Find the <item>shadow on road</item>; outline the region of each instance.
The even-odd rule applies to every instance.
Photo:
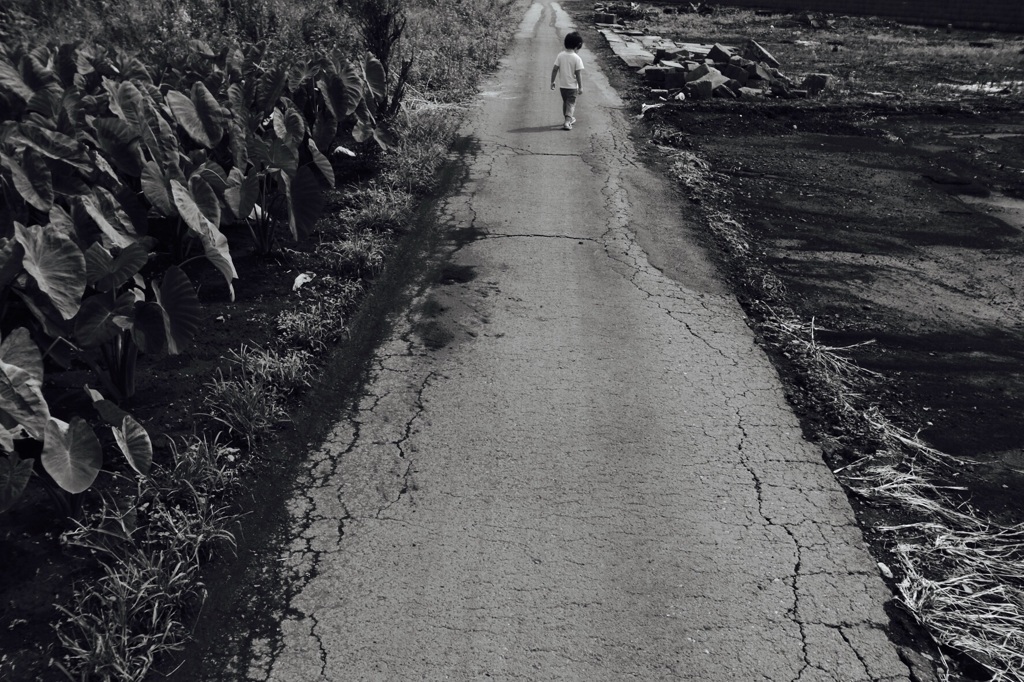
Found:
[[[537,133],[561,130],[562,126],[561,123],[549,126],[543,126],[519,128],[506,131],[508,133]]]

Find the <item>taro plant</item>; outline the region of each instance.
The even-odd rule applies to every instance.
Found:
[[[260,252],[273,250],[277,223],[287,223],[293,239],[308,235],[323,206],[323,191],[336,181],[326,152],[350,137],[388,147],[392,136],[376,119],[377,101],[386,89],[384,67],[373,56],[356,63],[337,55],[318,59],[292,69],[262,67],[260,48],[205,55],[179,68],[168,66],[157,81],[141,61],[118,50],[74,44],[0,47],[0,331],[6,332],[0,365],[0,511],[20,496],[34,469],[66,493],[81,493],[93,484],[103,463],[103,447],[88,417],[110,427],[114,443],[137,472],[145,475],[152,449],[144,429],[121,407],[134,395],[139,353],[179,352],[200,323],[200,304],[184,268],[193,260],[205,259],[221,273],[231,294],[237,274],[222,226],[250,220]],[[43,389],[43,372],[76,365],[90,367],[110,400],[91,390],[96,415],[68,414],[66,422],[53,415]]]

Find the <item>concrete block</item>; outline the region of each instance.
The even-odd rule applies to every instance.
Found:
[[[595,12],[594,17],[594,23],[609,24],[613,24],[617,23],[617,16],[611,13]]]
[[[807,90],[810,95],[814,96],[830,88],[833,83],[833,78],[830,74],[818,73],[807,74],[801,85],[801,88]]]
[[[773,79],[769,67],[761,63],[755,63],[747,68],[750,80],[759,80],[770,81]]]
[[[770,91],[772,95],[780,98],[789,99],[793,98],[789,88],[785,83],[777,80],[770,81]]]
[[[737,95],[742,99],[763,99],[765,94],[763,90],[755,88],[745,87],[738,88]]]
[[[705,80],[688,83],[685,89],[686,96],[691,99],[698,100],[709,99],[713,97],[714,87],[710,81]]]
[[[753,61],[739,55],[734,55],[729,59],[730,64],[746,69],[753,65],[757,63]]]
[[[670,90],[683,88],[686,84],[687,81],[685,80],[686,72],[682,70],[668,70],[665,74],[664,87]]]
[[[710,67],[705,64],[700,64],[688,71],[686,79],[689,82],[695,81],[709,74],[713,67]]]
[[[794,85],[793,81],[789,78],[777,68],[770,68],[769,70],[772,80],[780,81],[791,87]]]
[[[721,98],[734,99],[738,98],[736,92],[727,85],[724,83],[719,85],[713,89],[713,96]]]
[[[665,76],[667,69],[657,66],[645,66],[642,70],[646,84],[650,86],[662,86],[665,82]]]
[[[708,52],[707,57],[712,59],[716,62],[721,62],[728,63],[734,49],[717,43],[716,42]]]
[[[737,65],[729,64],[722,70],[723,75],[739,82],[741,86],[745,86],[749,80],[750,76],[747,70]]]
[[[758,43],[752,39],[747,42],[742,56],[756,62],[764,62],[773,67],[778,68],[780,64],[769,52]]]
[[[683,70],[687,70],[685,66],[681,63],[673,60],[662,60],[660,65],[666,68],[673,69]]]

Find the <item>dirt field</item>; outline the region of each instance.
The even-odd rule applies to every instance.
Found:
[[[799,17],[727,9],[706,15],[677,13],[677,4],[622,24],[679,42],[717,43],[740,46],[753,37],[781,62],[781,70],[799,84],[805,73],[831,73],[833,88],[812,99],[670,101],[643,114],[642,133],[668,173],[676,173],[708,240],[787,384],[808,436],[821,444],[831,465],[837,469],[874,453],[878,442],[849,424],[800,354],[788,350],[789,337],[770,332],[773,314],[801,322],[822,346],[853,347],[840,353],[865,371],[854,384],[857,410],[877,414],[932,447],[964,461],[928,471],[957,509],[979,519],[1011,524],[1024,520],[1024,320],[1024,37],[907,26],[871,18],[818,16],[832,26],[815,30]],[[591,5],[571,4],[589,47],[612,66],[610,78],[634,109],[663,102],[644,85],[641,77],[616,58],[590,22]],[[896,538],[873,528],[923,520],[903,507],[853,499],[879,560],[891,560]],[[992,679],[977,661],[992,662],[982,653],[943,648],[956,672],[951,679]],[[923,642],[909,627],[906,639]]]
[[[1024,147],[1024,38],[902,26],[873,19],[833,18],[833,29],[815,30],[783,16],[742,11],[703,16],[675,14],[626,23],[660,36],[738,45],[754,37],[782,63],[782,71],[794,78],[811,71],[837,75],[837,87],[813,100],[718,101],[676,103],[645,114],[654,141],[694,152],[708,163],[716,185],[713,200],[741,223],[759,261],[785,288],[774,293],[804,321],[813,319],[821,342],[837,347],[872,340],[850,353],[859,365],[883,375],[868,388],[882,411],[941,451],[980,462],[960,473],[972,504],[1005,520],[1024,520],[1024,429],[1018,424],[1024,403]],[[657,102],[626,67],[618,69],[619,86],[639,101]],[[995,95],[949,88],[987,81],[995,74],[1005,84]],[[590,42],[613,58],[595,31]],[[1007,63],[993,66],[986,50]],[[710,200],[694,191],[694,203]]]

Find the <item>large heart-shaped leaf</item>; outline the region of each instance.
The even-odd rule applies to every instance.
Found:
[[[11,173],[15,188],[24,201],[31,206],[41,211],[49,211],[53,203],[54,195],[52,176],[43,156],[28,146],[24,154],[25,165],[20,164],[16,159],[0,152],[0,164]]]
[[[270,161],[269,166],[273,169],[278,169],[282,171],[293,178],[298,168],[298,151],[297,147],[279,139],[273,139],[269,148]]]
[[[329,149],[331,144],[337,135],[339,125],[338,120],[334,115],[327,107],[323,107],[317,113],[316,119],[310,133],[311,138],[315,143],[319,149]]]
[[[259,198],[260,178],[255,172],[244,177],[237,168],[233,168],[228,177],[228,185],[224,192],[224,200],[230,212],[236,221],[244,220],[251,213]]]
[[[298,170],[294,179],[283,175],[288,203],[289,226],[295,240],[308,235],[312,230],[323,209],[326,201],[319,182],[311,170],[304,166]]]
[[[163,216],[171,216],[176,213],[168,179],[163,173],[159,164],[154,161],[150,161],[143,167],[141,175],[141,184],[144,195],[153,207]]]
[[[27,228],[15,222],[15,239],[24,248],[23,266],[43,293],[47,296],[64,319],[73,319],[79,308],[86,284],[86,269],[84,255],[76,244],[56,229],[48,226]]]
[[[168,347],[167,326],[163,309],[157,302],[147,301],[140,301],[135,304],[133,315],[132,337],[135,343],[142,352],[149,354],[157,354],[162,352]]]
[[[115,226],[104,212],[98,199],[91,195],[78,196],[77,205],[99,229],[105,246],[125,248],[135,240]],[[76,214],[79,218],[82,214]]]
[[[33,90],[27,85],[19,72],[5,59],[0,59],[0,88],[13,95],[23,103],[27,103],[33,95]]]
[[[17,424],[21,425],[32,438],[42,441],[49,416],[49,409],[41,391],[41,382],[25,369],[0,361],[0,410]]]
[[[87,269],[87,280],[89,284],[95,286],[98,291],[107,292],[117,289],[134,277],[149,260],[149,251],[138,243],[129,244],[114,257],[100,243],[93,243],[85,253]]]
[[[193,103],[200,121],[212,146],[216,146],[220,141],[224,132],[224,127],[230,116],[230,112],[222,107],[210,91],[202,81],[196,81],[193,85],[191,93]]]
[[[75,317],[74,338],[80,346],[87,348],[98,348],[118,335],[124,330],[133,326],[134,307],[138,297],[130,291],[111,301],[109,294],[96,294],[83,301],[79,314]]]
[[[93,402],[93,405],[97,412],[106,424],[113,427],[120,425],[125,417],[130,416],[127,412],[117,406],[114,402],[107,399],[99,392],[86,385],[83,387]]]
[[[32,474],[34,459],[20,459],[16,454],[12,453],[5,457],[0,457],[0,513],[8,510],[22,495]]]
[[[73,220],[66,210],[58,204],[54,204],[51,208],[48,215],[50,225],[66,236],[71,237],[75,236],[75,230]]]
[[[60,114],[64,100],[64,89],[60,84],[55,82],[37,91],[29,101],[25,111],[32,113],[37,113],[47,120],[55,120]]]
[[[378,124],[373,128],[373,135],[374,139],[382,149],[386,150],[395,147],[399,141],[396,137],[386,126]]]
[[[298,146],[304,138],[307,132],[307,128],[304,118],[294,105],[289,102],[285,110],[275,109],[272,115],[272,122],[276,136],[291,146]]]
[[[123,81],[118,84],[113,100],[117,103],[120,112],[120,116],[128,125],[136,130],[141,135],[143,130],[143,126],[147,126],[145,110],[145,98],[140,90],[130,81]]]
[[[214,226],[220,225],[221,211],[221,207],[217,194],[206,180],[200,174],[194,174],[189,178],[188,187],[192,197],[202,213]]]
[[[365,70],[366,82],[369,89],[374,98],[379,101],[385,97],[387,80],[385,69],[382,64],[376,57],[368,56],[365,62]]]
[[[21,74],[26,84],[35,91],[43,88],[50,84],[59,82],[56,75],[48,66],[51,56],[48,48],[42,45],[35,48],[22,58],[20,64]]]
[[[186,274],[176,266],[172,266],[166,271],[159,287],[156,292],[157,300],[163,309],[166,327],[166,334],[169,354],[178,354],[192,338],[200,326],[202,309],[194,288]]]
[[[85,146],[73,138],[30,122],[26,121],[19,124],[18,133],[15,137],[20,141],[46,156],[58,160],[64,161],[87,173],[91,173],[93,166]]]
[[[287,71],[281,66],[262,72],[258,79],[256,93],[256,107],[265,114],[271,112],[276,105],[285,87],[287,80]]]
[[[165,100],[170,108],[175,119],[192,140],[206,148],[211,148],[213,144],[192,100],[186,95],[175,90],[170,90],[165,95]]]
[[[125,456],[132,468],[141,475],[148,475],[152,463],[153,449],[152,442],[145,428],[130,415],[124,417],[120,428],[115,427],[112,429],[115,441],[118,447]]]
[[[30,333],[26,328],[20,327],[7,334],[0,345],[0,361],[27,371],[31,376],[41,384],[43,380],[44,365],[42,355],[38,346],[32,338]]]
[[[147,145],[154,160],[162,165],[175,163],[180,146],[179,140],[172,127],[165,117],[163,111],[156,106],[152,100],[147,100],[145,104],[145,115],[148,128],[156,138],[150,140],[143,135]]]
[[[94,118],[93,125],[97,134],[97,140],[104,153],[113,161],[117,168],[132,177],[139,177],[144,161],[142,156],[140,143],[141,135],[138,130],[121,119],[109,118]]]
[[[332,99],[336,100],[336,95],[340,94],[342,106],[336,112],[341,119],[353,114],[364,98],[364,81],[359,68],[353,64],[347,62],[339,73],[340,83],[328,83],[332,90]],[[340,93],[333,92],[340,85],[342,89]]]
[[[190,190],[177,180],[171,180],[171,187],[175,205],[186,224],[190,229],[200,240],[203,245],[205,255],[222,274],[227,282],[233,299],[233,286],[232,281],[238,277],[228,247],[227,239],[219,230],[204,214],[200,209]]]
[[[81,493],[90,487],[98,475],[102,464],[102,446],[91,428],[82,418],[74,417],[69,424],[51,417],[46,423],[44,444],[41,456],[42,465],[46,471],[63,490],[74,494]]]
[[[335,181],[335,177],[332,166],[329,159],[319,150],[315,142],[311,138],[307,140],[307,146],[312,157],[313,165],[328,187],[334,187]]]

